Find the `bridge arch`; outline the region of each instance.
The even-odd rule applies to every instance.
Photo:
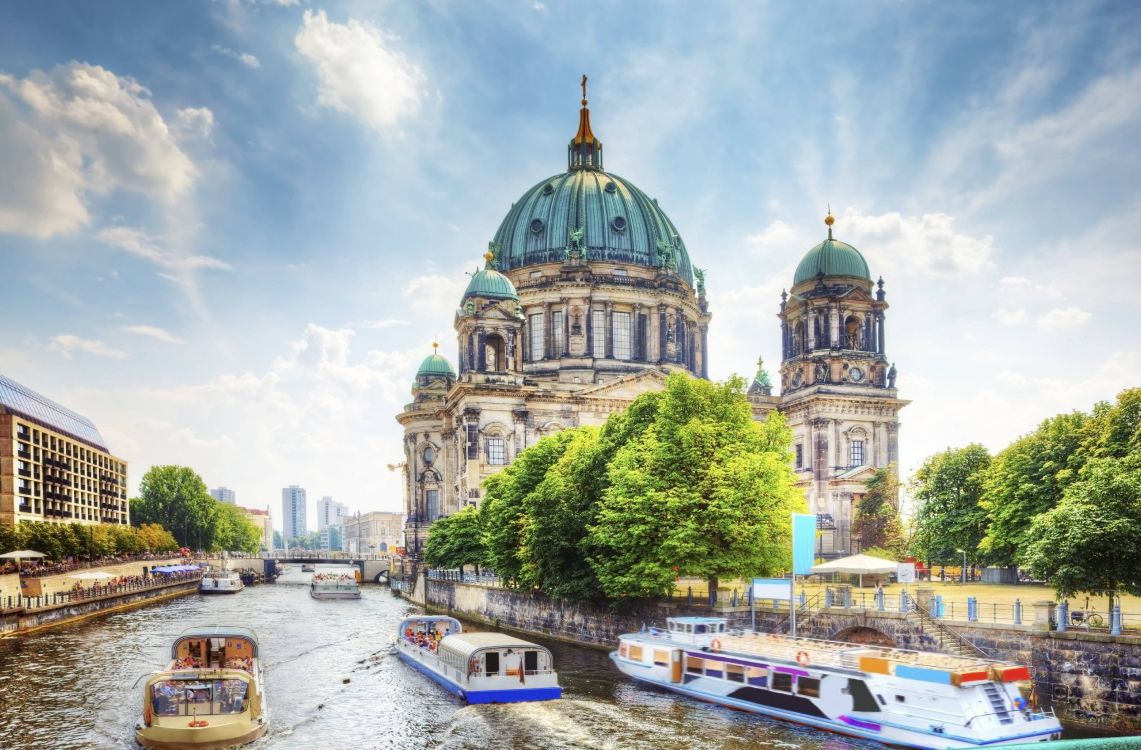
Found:
[[[891,637],[879,630],[864,626],[853,626],[842,630],[832,637],[833,640],[862,645],[869,645],[891,647],[896,647],[895,641]]]

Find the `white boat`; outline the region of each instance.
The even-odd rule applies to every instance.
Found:
[[[136,740],[145,747],[157,750],[212,750],[246,744],[264,735],[268,727],[261,666],[256,635],[246,628],[211,626],[185,630],[174,643],[171,652],[172,661],[165,670],[153,674],[146,681],[143,694],[143,716],[136,726]]]
[[[610,658],[622,672],[638,680],[705,701],[896,746],[927,749],[976,748],[1045,741],[1060,737],[1061,727],[1054,715],[1031,709],[1021,695],[1017,683],[1031,679],[1027,667],[984,659],[729,630],[721,618],[679,617],[667,619],[667,628],[622,635]]]
[[[238,572],[223,570],[211,570],[206,573],[200,581],[199,592],[203,594],[228,594],[237,593],[246,587]]]
[[[310,594],[313,599],[361,599],[360,587],[353,574],[337,573],[321,573],[313,575],[310,586]]]
[[[480,632],[463,633],[461,624],[453,618],[444,616],[420,616],[407,618],[401,622],[396,639],[396,650],[401,659],[428,676],[449,691],[471,704],[523,702],[556,699],[562,695],[549,649],[502,633]]]

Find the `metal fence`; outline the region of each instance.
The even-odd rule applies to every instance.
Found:
[[[15,595],[6,597],[0,604],[0,611],[17,610],[27,611],[83,602],[110,596],[167,587],[173,584],[201,579],[202,572],[185,572],[168,574],[120,583],[103,585],[98,584],[85,588],[77,586],[69,591],[32,596]]]

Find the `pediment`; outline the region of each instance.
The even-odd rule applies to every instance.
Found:
[[[578,392],[578,395],[585,397],[633,399],[646,392],[657,391],[664,389],[666,380],[666,376],[658,370],[648,370],[639,373],[635,373],[602,383],[591,386]]]

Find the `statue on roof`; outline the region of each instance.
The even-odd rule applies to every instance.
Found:
[[[697,290],[700,296],[705,294],[705,269],[697,268],[693,269],[697,284]]]
[[[569,230],[568,237],[567,256],[568,260],[578,260],[586,258],[586,249],[584,243],[584,228],[579,227]]]
[[[672,240],[666,239],[658,239],[656,243],[658,260],[662,268],[669,271],[674,271],[676,268],[676,258],[675,260],[676,246]]]

